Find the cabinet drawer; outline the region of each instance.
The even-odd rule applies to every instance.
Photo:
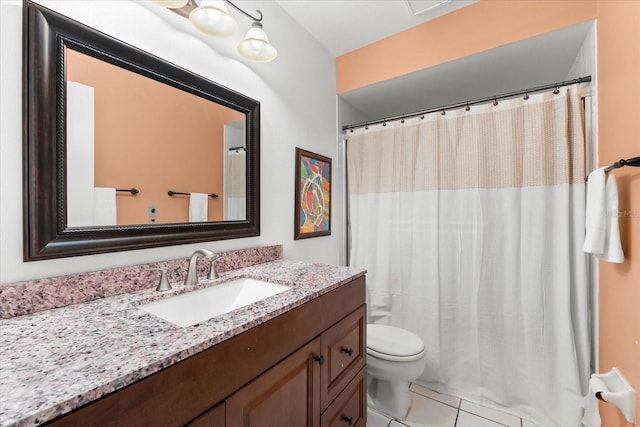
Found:
[[[335,400],[327,409],[323,414],[321,418],[321,427],[343,427],[352,426],[365,427],[366,423],[366,367],[363,367]]]
[[[366,306],[363,305],[327,330],[321,336],[322,355],[325,359],[321,371],[321,407],[323,412],[365,364],[366,360],[366,325],[365,321],[366,311]]]

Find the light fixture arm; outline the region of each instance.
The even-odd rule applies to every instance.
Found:
[[[263,18],[263,16],[262,12],[258,9],[256,9],[257,13],[259,14],[259,18],[257,18],[246,12],[242,9],[234,4],[229,0],[224,0],[224,1],[235,9],[251,19],[255,22],[261,22]]]

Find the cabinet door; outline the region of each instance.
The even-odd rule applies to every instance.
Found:
[[[294,426],[299,427],[310,426],[318,427],[320,418],[320,364],[313,359],[320,354],[320,339],[315,339],[276,365],[256,379],[241,389],[226,400],[226,420],[228,426],[239,427]]]
[[[365,322],[366,312],[366,306],[362,306],[321,334],[322,353],[325,359],[321,369],[322,386],[321,391],[321,412],[325,410],[344,388],[366,364],[366,326]]]
[[[223,402],[203,414],[190,423],[189,422],[188,427],[225,427],[225,403]]]

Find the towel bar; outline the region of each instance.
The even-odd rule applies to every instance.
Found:
[[[633,157],[635,158],[623,159],[622,159],[615,163],[605,168],[605,173],[607,173],[614,169],[620,168],[625,166],[640,167],[640,157]],[[588,181],[588,177],[585,177],[585,181]]]
[[[176,192],[171,190],[169,190],[167,194],[170,196],[179,195],[191,195],[191,193],[180,192]],[[219,197],[217,194],[213,193],[209,194],[207,194],[209,197],[214,198],[214,199]]]
[[[140,192],[139,190],[135,188],[130,188],[132,189],[115,189],[116,192],[128,192],[133,195],[135,195],[139,193]]]

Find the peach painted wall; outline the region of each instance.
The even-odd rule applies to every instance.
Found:
[[[621,158],[640,156],[640,33],[640,1],[593,0],[521,1],[482,0],[472,5],[339,57],[336,61],[336,79],[337,93],[345,92],[510,43],[596,18],[598,51],[598,89],[599,165],[607,165]],[[640,392],[640,169],[624,168],[615,172],[620,194],[620,233],[626,258],[623,264],[600,263],[599,372],[606,372],[613,366],[618,366],[634,387]],[[603,427],[620,427],[629,425],[618,411],[609,404],[601,404]],[[640,393],[637,403],[640,409]]]
[[[337,93],[341,93],[423,69],[537,35],[589,20],[595,17],[595,0],[561,0],[547,1],[482,0],[471,5],[341,56],[336,59],[336,79]]]
[[[598,1],[598,71],[599,161],[600,165],[610,164],[622,158],[640,156],[640,1]],[[640,168],[627,167],[615,171],[619,193],[619,224],[625,259],[623,264],[600,263],[600,371],[607,372],[614,366],[618,366],[638,392],[637,407],[640,407]],[[607,412],[603,426],[619,427],[628,425],[621,414],[609,405],[601,405],[601,412]]]
[[[166,191],[216,193],[220,198],[209,200],[209,221],[222,221],[223,214],[223,124],[245,117],[238,112],[98,60],[72,50],[67,50],[67,80],[78,82],[95,88],[95,187],[138,188],[141,192],[134,196],[127,193],[118,193],[116,197],[118,224],[144,224],[149,221],[148,204],[157,205],[157,223],[188,222],[189,196],[168,196]],[[126,94],[127,103],[121,102]]]

